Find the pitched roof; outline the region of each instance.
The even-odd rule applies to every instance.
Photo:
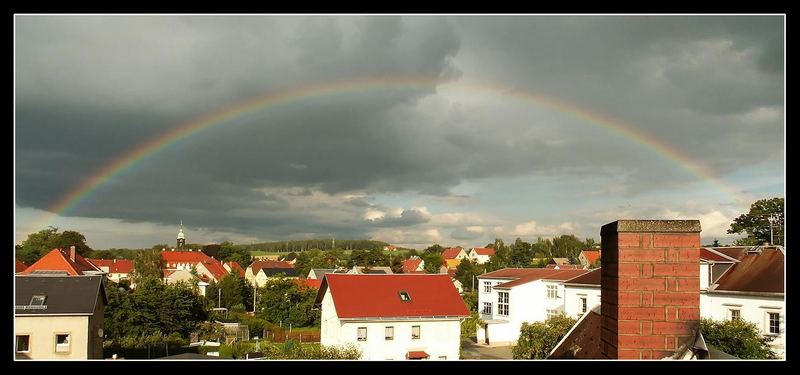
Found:
[[[580,253],[586,258],[587,261],[590,265],[595,263],[600,259],[601,255],[601,254],[600,250],[585,250]]]
[[[219,281],[229,274],[228,270],[225,269],[221,262],[215,259],[209,257],[200,262],[213,276],[216,281]]]
[[[285,261],[267,260],[262,260],[260,261],[255,261],[247,268],[251,268],[253,275],[255,275],[262,269],[294,269],[293,265]]]
[[[479,279],[488,278],[497,278],[510,279],[511,281],[494,286],[496,288],[508,288],[542,279],[549,280],[558,280],[562,281],[571,279],[590,271],[579,269],[569,269],[563,270],[559,269],[539,268],[506,268],[478,276]]]
[[[601,336],[602,318],[598,305],[581,317],[577,323],[571,329],[553,349],[547,358],[550,359],[599,359],[603,357],[601,348],[602,348]]]
[[[394,274],[390,267],[380,266],[375,266],[369,267],[367,271],[363,270],[368,267],[360,266],[353,266],[352,272],[356,274]]]
[[[737,259],[729,256],[717,251],[712,248],[700,248],[700,259],[705,261],[716,262],[723,262],[732,263],[737,261]]]
[[[258,271],[264,272],[265,276],[274,276],[280,274],[282,274],[287,277],[295,277],[300,275],[297,270],[293,268],[262,268]]]
[[[322,282],[322,280],[320,279],[294,279],[294,281],[298,286],[303,287],[311,288],[315,289],[319,289]]]
[[[15,314],[19,315],[90,314],[94,313],[97,307],[98,294],[100,294],[104,302],[107,303],[103,281],[103,276],[18,276],[15,280]],[[16,308],[30,305],[32,296],[45,295],[44,305],[46,309]]]
[[[406,273],[416,271],[422,262],[422,259],[418,257],[414,257],[405,260],[404,259],[402,263],[403,267],[403,273]]]
[[[564,281],[564,284],[575,284],[597,286],[601,286],[601,268],[598,268],[573,278]]]
[[[74,261],[69,257],[70,250],[54,249],[20,273],[26,275],[38,270],[55,271],[55,270],[67,272],[70,276],[78,276],[90,271],[103,272],[93,264],[88,261],[76,252]]]
[[[161,256],[165,263],[169,264],[178,263],[199,263],[206,259],[212,259],[207,255],[200,251],[162,251]]]
[[[245,270],[238,264],[239,263],[234,261],[230,261],[223,264],[227,265],[232,271],[238,272],[237,273],[242,277],[246,276],[245,275]]]
[[[740,258],[745,255],[749,247],[713,247],[711,248],[707,248],[724,255],[738,260]]]
[[[544,267],[550,269],[584,269],[587,267],[583,265],[562,264],[548,264]]]
[[[124,259],[86,259],[90,262],[102,270],[102,267],[108,267],[108,273],[131,273],[134,267],[134,263],[132,260]]]
[[[486,255],[491,256],[495,255],[495,249],[491,248],[471,248],[479,255]]]
[[[19,260],[15,258],[15,273],[19,273],[25,270],[28,266]]]
[[[463,251],[463,248],[459,247],[455,247],[453,248],[447,248],[443,250],[442,254],[442,258],[446,260],[449,259],[453,259],[460,254],[461,251]]]
[[[550,262],[548,263],[553,264],[562,265],[566,265],[570,264],[569,259],[567,258],[552,258]]]
[[[330,290],[338,318],[422,317],[439,316],[450,316],[467,317],[470,313],[448,274],[406,274],[386,275],[326,274],[314,304],[319,305],[327,290]],[[402,300],[400,292],[405,292],[411,298],[406,301]]]
[[[784,293],[784,254],[782,250],[766,248],[758,252],[751,252],[747,253],[743,256],[716,281],[717,285],[708,291],[766,292],[771,293]]]

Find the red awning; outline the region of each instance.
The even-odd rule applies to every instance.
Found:
[[[407,358],[410,359],[425,359],[429,358],[429,356],[426,352],[422,351],[409,351],[407,354]]]

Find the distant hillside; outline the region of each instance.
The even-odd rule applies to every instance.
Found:
[[[282,241],[250,244],[244,244],[236,245],[251,251],[276,252],[295,252],[316,249],[328,250],[333,248],[334,245],[331,239],[312,239],[308,240]],[[335,248],[347,250],[368,250],[377,249],[382,250],[384,246],[390,245],[384,241],[364,240],[343,240],[335,239]]]

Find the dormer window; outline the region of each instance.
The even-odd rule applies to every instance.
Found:
[[[400,291],[399,294],[401,300],[404,301],[410,301],[410,297],[408,293],[409,292],[404,291]]]
[[[30,305],[33,306],[43,306],[45,302],[46,298],[46,296],[42,295],[35,295],[31,298]]]

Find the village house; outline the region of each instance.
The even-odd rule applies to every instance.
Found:
[[[134,264],[132,260],[124,259],[86,259],[104,272],[109,280],[118,283],[121,281],[130,279],[130,274],[133,270]]]
[[[484,264],[490,261],[491,257],[495,255],[495,250],[491,248],[471,248],[468,253],[467,258],[474,261],[478,264]]]
[[[564,290],[564,311],[565,315],[573,318],[579,318],[590,309],[601,302],[600,284],[601,280],[601,269],[599,268],[563,282]]]
[[[402,267],[403,273],[417,273],[424,272],[424,260],[417,256],[413,256],[408,259],[402,261]]]
[[[468,254],[464,249],[460,247],[453,247],[444,249],[441,255],[445,262],[449,260],[457,260],[459,261],[468,258]]]
[[[257,287],[263,287],[268,280],[282,275],[289,278],[296,278],[299,276],[297,271],[292,265],[284,261],[278,261],[269,260],[265,261],[256,261],[246,268],[245,279]]]
[[[601,257],[601,250],[584,250],[578,255],[578,260],[582,266],[590,267],[598,261]]]
[[[107,300],[104,287],[104,279],[103,275],[89,276],[78,275],[62,276],[42,276],[30,275],[15,277],[15,316],[14,320],[15,342],[15,359],[23,359],[72,360],[77,359],[103,359],[103,317]]]
[[[384,246],[383,249],[385,251],[391,251],[393,252],[398,250],[399,249],[395,246],[391,245],[387,246]]]
[[[515,343],[519,336],[522,322],[541,322],[550,317],[564,312],[564,287],[562,282],[587,273],[587,270],[561,270],[541,268],[506,268],[478,276],[478,308],[481,318],[485,323],[477,328],[477,338],[479,343],[490,345]]]
[[[71,246],[69,250],[57,249],[52,250],[33,264],[19,274],[23,275],[50,274],[66,274],[71,276],[88,275],[101,275],[105,272],[84,258],[76,251],[75,246]]]
[[[324,276],[325,274],[332,273],[348,273],[348,269],[310,269],[308,276],[307,274],[307,279],[316,279],[321,280]]]
[[[466,305],[454,287],[448,275],[434,274],[358,275],[354,274],[325,274],[314,305],[321,310],[321,345],[355,345],[360,349],[364,360],[402,360],[409,359],[458,360],[460,348],[460,321],[470,316]]]
[[[235,272],[236,273],[241,277],[245,278],[245,270],[238,264],[239,263],[234,261],[224,262],[223,266],[225,270],[231,273]]]

